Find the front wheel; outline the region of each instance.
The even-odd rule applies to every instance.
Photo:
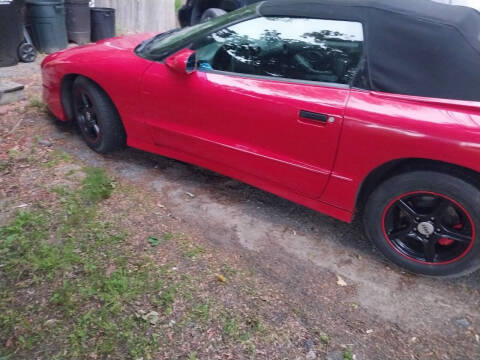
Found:
[[[432,276],[461,276],[472,272],[480,268],[480,207],[480,192],[478,188],[458,177],[433,171],[416,171],[393,177],[382,184],[374,191],[367,202],[364,215],[364,224],[367,235],[384,255],[393,262],[411,272]]]
[[[126,142],[126,136],[124,128],[119,115],[114,105],[106,93],[94,82],[84,77],[79,77],[74,81],[73,88],[73,105],[75,118],[83,138],[90,148],[99,153],[106,153],[124,147]]]

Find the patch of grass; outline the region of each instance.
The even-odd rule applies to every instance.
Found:
[[[352,350],[348,349],[347,349],[345,350],[344,351],[343,356],[344,360],[353,360],[354,358],[354,356]]]
[[[34,108],[40,109],[44,109],[45,107],[45,105],[42,100],[41,100],[37,98],[31,98],[29,101],[29,107]]]
[[[61,249],[46,242],[47,236],[47,223],[48,215],[43,212],[39,211],[28,212],[20,211],[12,223],[8,226],[0,228],[0,236],[3,240],[0,244],[0,262],[3,266],[1,270],[11,277],[18,279],[28,278],[34,275],[40,274],[51,278],[56,269],[67,268],[72,258],[71,247],[66,247]]]
[[[147,242],[153,247],[155,247],[163,244],[167,242],[173,238],[173,234],[171,233],[167,233],[160,236],[150,236],[147,238]]]
[[[161,292],[158,301],[159,305],[162,306],[164,311],[167,315],[171,313],[172,309],[172,305],[174,304],[178,289],[179,288],[175,285],[171,286],[169,286]]]
[[[265,327],[261,320],[257,317],[256,316],[252,316],[252,317],[247,318],[246,322],[249,327],[253,332],[257,333],[261,333],[265,332]]]
[[[205,249],[202,247],[198,245],[193,244],[188,241],[184,241],[182,246],[181,249],[182,255],[188,258],[195,258],[205,253]]]
[[[233,317],[227,317],[223,322],[223,334],[227,336],[228,337],[237,337],[239,334],[239,328],[237,319]]]
[[[0,172],[5,170],[11,166],[12,165],[11,161],[0,161]]]
[[[85,169],[87,175],[84,181],[82,186],[81,193],[82,197],[93,202],[97,202],[103,199],[106,199],[110,197],[113,190],[113,184],[111,180],[105,173],[102,169],[89,167]]]
[[[13,160],[15,160],[20,154],[20,152],[14,148],[10,148],[8,151],[9,158]]]
[[[180,234],[166,233],[155,237],[161,244],[172,241],[164,250],[172,252],[173,258],[169,258],[161,265],[154,261],[154,254],[138,250],[125,240],[125,233],[103,220],[101,202],[119,190],[102,169],[85,168],[85,178],[77,188],[59,187],[52,189],[58,197],[54,204],[32,205],[29,211],[19,211],[11,223],[0,228],[0,356],[8,359],[41,357],[54,360],[73,359],[153,359],[166,356],[166,352],[183,351],[177,357],[193,359],[203,358],[202,348],[194,348],[198,353],[175,347],[186,332],[193,331],[199,336],[211,329],[221,329],[225,343],[240,347],[241,351],[253,355],[258,342],[266,331],[266,320],[250,311],[241,314],[233,307],[217,300],[217,291],[229,291],[215,289],[212,275],[221,267],[223,274],[234,275],[236,270],[227,265],[208,267],[209,259],[201,258],[194,265],[189,259],[200,257],[206,251]],[[152,323],[137,314],[158,312],[158,322]],[[184,269],[184,265],[193,265],[194,270],[171,269],[178,262],[179,269]],[[54,156],[61,159],[62,153]]]
[[[20,211],[10,224],[0,228],[0,288],[9,290],[0,292],[0,339],[10,339],[11,346],[0,349],[0,358],[15,354],[26,354],[38,344],[44,344],[48,348],[49,341],[56,341],[57,347],[66,346],[57,353],[50,353],[48,358],[84,359],[93,353],[102,358],[109,356],[123,349],[133,357],[145,357],[158,345],[151,336],[146,335],[147,324],[140,322],[131,315],[126,315],[124,310],[134,300],[146,294],[156,294],[163,286],[164,269],[155,265],[148,259],[130,264],[128,249],[123,243],[124,237],[122,233],[114,230],[109,224],[100,221],[96,204],[110,196],[113,190],[112,182],[101,169],[86,168],[86,177],[79,189],[73,190],[62,188],[55,189],[62,205],[53,212],[45,208],[38,208],[32,212]],[[17,295],[23,288],[42,293],[46,300],[30,308],[21,307],[17,309]],[[168,310],[175,300],[176,287],[167,287],[161,298],[162,305]],[[42,326],[53,310],[56,321],[49,327]],[[29,318],[36,318],[32,323]]]
[[[191,311],[190,314],[190,318],[193,320],[206,323],[210,318],[211,307],[210,302],[203,302],[205,303],[200,303],[194,306]]]
[[[319,339],[322,344],[327,345],[331,342],[332,339],[331,338],[328,334],[322,332],[322,333],[319,334]]]
[[[249,320],[244,322],[240,321],[237,317],[231,314],[224,314],[222,320],[222,331],[224,336],[233,340],[239,342],[243,343],[248,341],[251,337],[252,329],[249,324]]]
[[[231,277],[237,274],[237,270],[229,265],[227,264],[223,264],[221,268],[221,272],[227,276]]]
[[[77,304],[75,297],[76,290],[72,283],[67,280],[64,280],[61,286],[60,286],[54,290],[50,298],[50,303],[54,305],[58,306],[62,308],[69,314],[73,315],[75,311]]]
[[[71,160],[71,156],[67,153],[63,151],[59,150],[55,150],[50,154],[49,159],[46,163],[43,164],[44,167],[50,168],[55,166],[61,163],[62,162],[70,162]]]

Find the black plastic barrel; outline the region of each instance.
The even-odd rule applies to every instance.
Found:
[[[115,9],[109,8],[94,7],[90,9],[91,11],[91,39],[93,42],[104,39],[110,38],[115,36]]]
[[[66,22],[68,39],[73,42],[79,44],[85,44],[90,42],[91,32],[91,18],[89,4],[90,0],[65,0],[66,14]]]
[[[17,64],[19,60],[18,57],[18,47],[23,41],[23,34],[25,7],[25,0],[15,0],[11,1],[5,0],[0,0],[0,67],[12,66]]]
[[[36,48],[41,52],[50,53],[61,50],[66,48],[68,44],[65,17],[65,9],[64,0],[27,0],[27,21],[30,27],[32,34],[32,39]]]

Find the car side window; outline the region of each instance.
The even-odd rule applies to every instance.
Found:
[[[213,70],[278,78],[323,82],[341,84],[350,84],[355,74],[363,54],[364,37],[362,24],[357,22],[301,18],[273,17],[259,17],[226,28],[207,36],[193,45],[192,49],[196,51],[199,70]]]

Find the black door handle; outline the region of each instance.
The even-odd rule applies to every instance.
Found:
[[[301,110],[300,113],[300,117],[306,119],[317,121],[324,123],[327,123],[329,116],[325,114],[312,112],[304,110]]]

